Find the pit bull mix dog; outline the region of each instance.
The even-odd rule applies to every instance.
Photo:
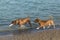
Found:
[[[18,19],[12,21],[10,25],[9,24],[10,27],[17,24],[17,26],[18,24],[20,28],[21,26],[22,25],[27,24],[27,22],[30,26],[31,28],[32,26],[30,20],[30,18],[28,17],[24,18]]]

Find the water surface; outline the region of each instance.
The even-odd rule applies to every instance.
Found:
[[[36,17],[38,17],[42,19],[46,19],[44,20],[49,19],[50,14],[52,17],[53,15],[53,18],[56,24],[59,24],[60,22],[60,0],[0,0],[0,30],[7,30],[8,29],[8,25],[12,22],[11,21],[19,18],[23,18],[29,16],[30,16],[32,23],[33,21]]]

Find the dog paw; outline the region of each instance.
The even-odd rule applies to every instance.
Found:
[[[45,27],[42,28],[45,29]]]
[[[39,27],[35,28],[38,29],[39,29]]]

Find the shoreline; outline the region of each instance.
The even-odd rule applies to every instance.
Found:
[[[60,29],[51,29],[53,30],[49,29],[50,30],[41,30],[43,31],[37,30],[34,32],[31,30],[24,30],[26,31],[17,30],[10,32],[6,32],[4,36],[3,34],[1,35],[0,36],[0,40],[60,40]],[[4,33],[4,32],[3,31],[3,33]],[[10,33],[10,34],[9,35],[9,33]]]

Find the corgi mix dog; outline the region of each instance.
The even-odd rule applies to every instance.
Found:
[[[34,21],[34,22],[39,24],[41,26],[36,28],[37,29],[38,29],[42,27],[44,30],[46,26],[48,29],[50,26],[51,28],[52,24],[55,29],[55,25],[53,20],[51,19],[46,20],[42,20],[38,18],[37,17]]]

